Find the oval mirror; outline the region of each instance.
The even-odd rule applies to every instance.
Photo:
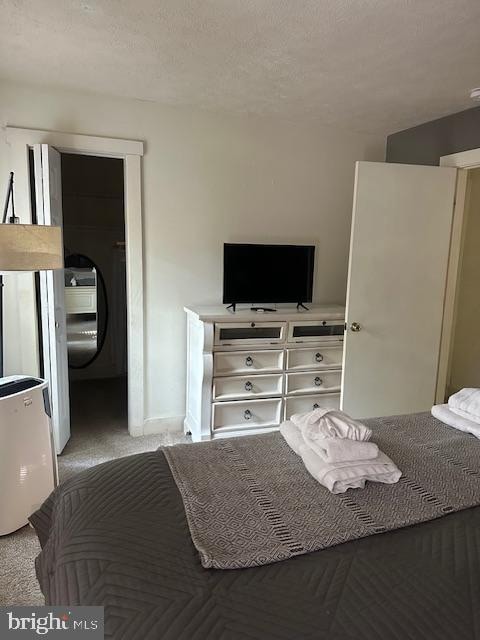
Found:
[[[108,322],[108,306],[105,283],[102,275],[96,264],[87,256],[80,254],[71,254],[65,258],[65,302],[67,326],[67,336],[68,366],[73,369],[81,369],[90,365],[99,355],[104,345]]]

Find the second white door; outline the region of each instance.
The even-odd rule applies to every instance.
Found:
[[[456,169],[445,167],[415,166],[386,163],[358,162],[356,172],[347,294],[345,349],[343,373],[342,408],[351,415],[360,418],[427,411],[434,405],[456,181]]]

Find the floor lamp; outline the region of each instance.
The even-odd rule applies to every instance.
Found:
[[[63,269],[63,250],[62,231],[60,227],[43,225],[19,224],[15,214],[13,184],[14,173],[10,174],[2,221],[0,225],[0,378],[4,375],[3,307],[3,274],[10,272],[33,272],[43,270]],[[11,217],[7,219],[10,202],[12,211]]]

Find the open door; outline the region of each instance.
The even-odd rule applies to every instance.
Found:
[[[357,162],[356,172],[347,294],[346,325],[342,394],[342,408],[351,415],[360,418],[408,413],[429,410],[435,402],[435,396],[456,183],[456,169],[448,167],[414,166],[389,163]]]
[[[52,424],[57,454],[61,453],[70,437],[70,420],[65,306],[64,295],[64,270],[40,272],[42,335],[44,363],[44,376],[49,381],[52,409]],[[39,224],[62,226],[62,204],[61,157],[58,151],[46,144],[34,145],[34,162],[37,218]]]

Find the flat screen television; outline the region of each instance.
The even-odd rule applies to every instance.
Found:
[[[315,246],[299,245],[231,244],[226,242],[224,249],[223,303],[227,304],[248,303],[299,303],[312,301]]]

